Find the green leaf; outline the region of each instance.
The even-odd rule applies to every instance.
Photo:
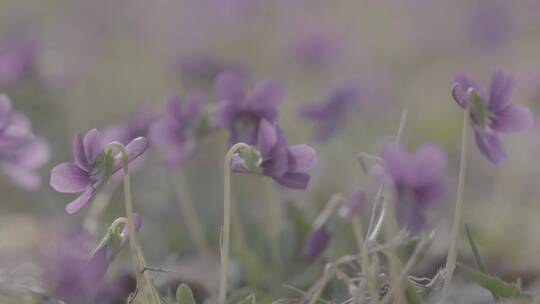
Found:
[[[476,264],[479,270],[486,274],[488,274],[487,267],[486,269],[485,265],[482,260],[481,256],[467,224],[466,223],[465,228],[466,234],[472,251],[473,253]]]
[[[460,263],[457,263],[457,265],[463,272],[468,278],[474,281],[491,292],[493,295],[505,298],[517,299],[526,301],[523,303],[532,303],[532,296],[522,291],[519,284],[511,284],[504,281],[497,277],[489,275],[470,267]]]
[[[422,304],[422,298],[420,295],[411,283],[407,280],[405,284],[406,284],[404,292],[405,295],[405,299],[407,304]]]
[[[192,291],[190,287],[186,284],[182,284],[177,288],[176,295],[177,304],[196,304],[196,302]]]

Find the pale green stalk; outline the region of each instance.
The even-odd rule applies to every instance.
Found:
[[[219,304],[225,304],[226,300],[227,284],[227,277],[229,265],[230,237],[231,206],[230,171],[231,171],[230,167],[233,155],[240,149],[249,149],[249,145],[242,143],[237,143],[231,147],[225,156],[224,161],[224,199],[223,222],[222,234],[221,255],[220,257],[221,261],[219,294]],[[239,221],[239,218],[235,219]]]
[[[372,299],[371,303],[378,304],[379,302],[379,297],[377,283],[374,277],[374,274],[371,268],[371,264],[368,251],[368,247],[364,240],[364,234],[361,221],[359,216],[355,215],[352,221],[354,233],[358,248],[361,258],[361,269],[365,279],[369,295]]]
[[[123,164],[124,190],[126,214],[129,236],[129,240],[133,264],[137,285],[139,292],[143,285],[142,282],[149,288],[151,299],[153,304],[160,304],[160,298],[150,277],[147,272],[143,271],[145,264],[145,260],[141,250],[137,235],[133,217],[133,207],[132,203],[129,170],[129,161],[127,152],[124,145],[118,142],[113,142],[106,146],[105,151],[112,151],[115,147],[120,151]]]
[[[440,303],[445,304],[447,303],[454,271],[456,266],[457,258],[457,244],[459,237],[463,204],[463,197],[465,181],[466,165],[466,142],[470,108],[468,104],[466,104],[464,113],[462,137],[460,166],[456,203],[454,221],[452,229],[452,233],[450,241],[450,245],[446,263],[446,275],[441,298]]]

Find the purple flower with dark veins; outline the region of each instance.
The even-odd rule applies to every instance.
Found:
[[[468,102],[470,109],[470,121],[475,134],[475,138],[480,151],[491,161],[496,164],[502,163],[507,157],[505,150],[499,138],[499,133],[519,132],[533,127],[533,116],[530,110],[525,106],[512,104],[511,99],[515,84],[514,77],[509,73],[503,70],[497,70],[492,75],[490,91],[488,95],[482,86],[481,86],[473,79],[465,75],[456,75],[454,79],[454,85],[452,89],[453,98],[463,108]]]
[[[360,90],[358,86],[351,83],[347,83],[338,87],[331,91],[324,101],[315,105],[306,105],[301,107],[300,114],[305,119],[315,122],[317,125],[314,135],[315,140],[322,141],[326,140],[333,136],[340,127],[345,123],[347,116],[348,116],[358,110],[360,103]]]
[[[286,187],[296,189],[306,189],[308,185],[310,178],[309,174],[317,162],[315,150],[310,146],[303,144],[288,146],[283,130],[275,123],[273,124],[264,119],[260,123],[257,148],[258,153],[260,153],[260,162],[257,168],[251,168],[241,156],[237,155],[233,158],[231,166],[233,170],[237,172],[254,173],[260,173],[270,177],[280,184]]]
[[[215,121],[217,126],[225,128],[230,131],[229,144],[234,144],[240,142],[252,145],[256,143],[260,122],[264,119],[272,123],[276,120],[278,113],[277,107],[284,97],[285,91],[282,85],[269,79],[260,80],[256,82],[252,90],[248,94],[246,91],[244,78],[235,73],[226,72],[219,75],[216,80],[215,86],[216,94],[220,100],[215,109]]]
[[[80,134],[76,135],[73,142],[73,148],[74,162],[70,163],[62,163],[54,167],[51,171],[50,185],[57,191],[64,193],[80,193],[80,196],[66,206],[66,210],[69,214],[73,214],[85,206],[95,195],[100,188],[107,183],[111,176],[123,167],[121,153],[111,155],[113,163],[108,164],[110,158],[104,150],[105,146],[102,141],[100,132],[96,129],[92,129],[86,133],[84,137]],[[148,142],[146,138],[142,137],[138,137],[125,146],[129,162],[131,162],[145,152],[148,146]]]
[[[192,155],[196,142],[196,137],[207,131],[207,121],[203,118],[204,109],[207,99],[203,93],[197,91],[193,91],[186,96],[182,103],[177,94],[171,94],[166,97],[165,104],[165,111],[164,115],[155,121],[150,129],[150,139],[152,144],[166,151],[164,163],[167,168],[174,168],[180,166]]]
[[[41,185],[41,179],[36,170],[45,164],[48,160],[50,156],[50,151],[49,146],[46,140],[33,134],[31,122],[24,114],[14,111],[10,99],[5,95],[0,95],[0,166],[2,170],[15,184],[28,191],[35,191],[39,189]]]
[[[447,160],[446,155],[438,146],[431,144],[425,144],[419,147],[412,154],[407,154],[401,146],[394,142],[389,142],[384,144],[381,153],[381,157],[383,160],[383,169],[379,176],[381,182],[393,188],[394,190],[396,213],[400,224],[412,231],[418,231],[424,227],[426,222],[424,214],[424,210],[435,203],[444,199],[447,194],[446,171]]]

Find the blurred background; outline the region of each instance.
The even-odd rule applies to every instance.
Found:
[[[361,189],[373,198],[377,185],[371,176],[362,171],[355,155],[362,152],[378,155],[381,143],[395,135],[403,109],[409,112],[403,135],[403,144],[410,150],[427,141],[441,145],[448,155],[448,173],[451,193],[447,201],[429,210],[429,225],[439,231],[431,252],[418,271],[429,276],[444,264],[452,219],[461,140],[462,111],[449,95],[454,73],[467,72],[488,87],[491,73],[498,67],[513,72],[518,83],[512,100],[538,111],[540,100],[540,2],[533,0],[514,2],[499,0],[435,1],[421,0],[345,1],[293,0],[105,1],[4,1],[0,2],[0,92],[9,95],[16,109],[32,119],[34,132],[49,140],[52,159],[39,171],[44,183],[38,192],[25,192],[5,178],[0,178],[0,269],[24,273],[16,267],[38,267],[32,275],[41,287],[39,275],[47,273],[41,265],[45,251],[71,232],[81,230],[93,207],[88,206],[75,215],[68,215],[63,209],[75,196],[57,193],[49,187],[49,170],[58,163],[72,160],[72,139],[76,133],[126,123],[140,104],[161,112],[165,95],[174,91],[182,96],[196,88],[208,94],[210,106],[218,101],[213,89],[214,78],[221,72],[232,70],[245,76],[250,86],[260,78],[271,78],[286,86],[286,97],[279,107],[279,121],[291,144],[306,143],[316,148],[318,163],[307,191],[292,191],[255,176],[233,176],[233,191],[249,245],[265,267],[251,276],[240,265],[237,285],[260,291],[263,299],[284,295],[283,283],[308,288],[322,270],[322,261],[303,261],[299,253],[305,233],[290,232],[292,218],[298,215],[309,224],[316,218],[331,195],[338,192],[347,195]],[[207,236],[215,254],[222,218],[222,159],[228,147],[226,130],[217,130],[199,141],[194,154],[181,168],[172,170],[162,167],[162,151],[152,148],[147,153],[143,168],[133,173],[134,207],[145,217],[140,239],[150,265],[179,271],[181,280],[192,282],[208,292],[216,292],[218,261],[205,262],[191,239],[177,201],[179,183],[184,183],[204,224]],[[540,236],[538,232],[540,170],[535,159],[540,152],[540,129],[535,129],[502,138],[509,156],[504,164],[495,166],[481,155],[470,136],[465,197],[465,222],[470,225],[491,271],[511,280],[520,275],[526,284],[533,284],[540,270]],[[343,88],[353,90],[354,107],[345,109],[328,136],[316,136],[322,126],[301,116],[302,108],[323,103]],[[283,208],[280,229],[283,254],[282,266],[275,269],[267,265],[269,244],[265,234],[268,205],[272,199]],[[95,238],[90,242],[94,248],[112,221],[124,214],[121,187],[111,186],[102,200],[111,200],[95,223]],[[334,238],[323,257],[332,260],[353,250],[354,245],[349,226],[338,224],[330,226]],[[126,253],[115,262],[108,276],[113,277],[130,264]],[[466,242],[460,245],[463,261],[471,258]],[[170,274],[156,274],[160,283],[169,279]],[[365,221],[369,218],[371,203],[365,207]],[[26,277],[25,284],[35,284]]]

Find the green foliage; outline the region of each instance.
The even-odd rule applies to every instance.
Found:
[[[176,298],[177,304],[196,304],[196,302],[192,291],[190,287],[186,284],[181,284],[177,289],[176,294]]]
[[[499,278],[482,272],[460,263],[457,264],[457,265],[464,275],[477,283],[488,290],[494,295],[499,297],[512,299],[521,300],[525,303],[532,303],[532,296],[522,291],[520,284],[514,284],[508,283],[504,281]]]

